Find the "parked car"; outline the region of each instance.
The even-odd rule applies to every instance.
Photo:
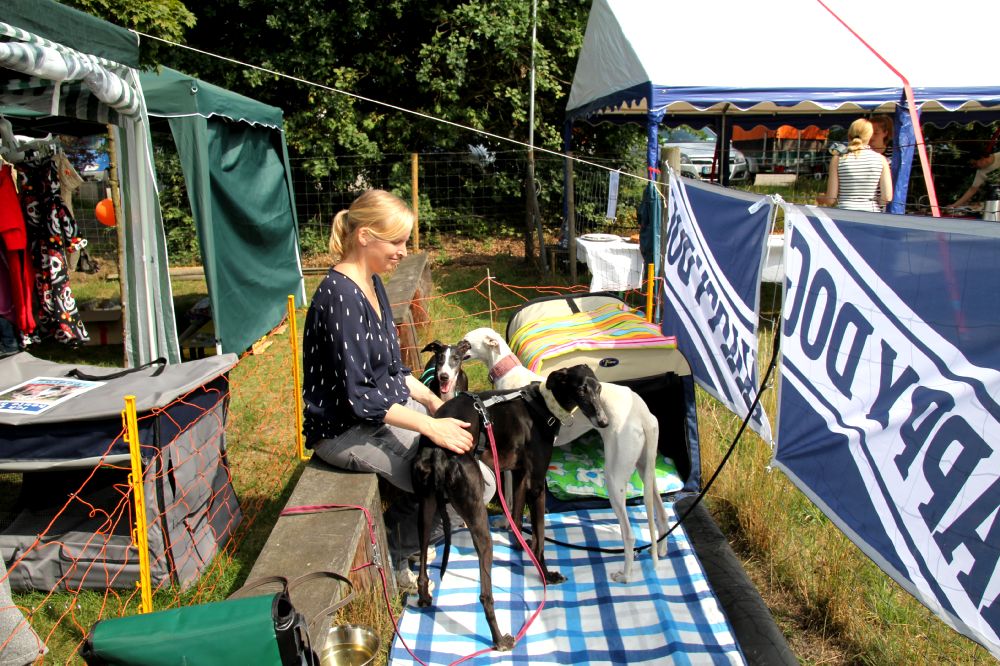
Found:
[[[714,132],[708,128],[698,131],[683,127],[661,130],[661,137],[665,137],[665,141],[661,138],[661,147],[679,147],[681,152],[681,176],[714,181],[718,180],[717,167],[713,170],[717,138]],[[746,181],[749,177],[750,172],[747,159],[739,150],[730,148],[729,178],[731,182]]]

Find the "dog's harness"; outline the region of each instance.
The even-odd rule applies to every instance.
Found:
[[[523,399],[527,408],[544,423],[544,427],[549,430],[557,429],[561,425],[567,425],[572,416],[572,412],[563,409],[546,389],[542,388],[541,382],[534,382],[518,390],[491,396],[484,400],[478,393],[464,392],[473,400],[475,409],[479,413],[481,421],[489,439],[493,439],[492,428],[492,422],[489,416],[489,407],[518,399]],[[480,459],[485,449],[486,441],[481,438],[474,451],[475,458]]]

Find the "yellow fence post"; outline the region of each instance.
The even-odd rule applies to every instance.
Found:
[[[146,506],[144,497],[143,470],[140,448],[134,394],[125,396],[125,408],[122,412],[123,423],[125,431],[125,439],[129,446],[131,465],[131,473],[129,479],[131,485],[135,512],[135,524],[132,536],[132,542],[138,550],[140,570],[140,579],[138,583],[141,594],[140,613],[149,613],[153,611],[151,585],[151,571],[150,566]]]
[[[654,282],[654,264],[651,263],[647,265],[647,288],[646,311],[646,319],[648,323],[652,323],[653,319],[653,302],[654,298],[653,294]]]
[[[296,434],[297,452],[299,459],[304,461],[309,459],[305,452],[303,433],[303,415],[304,407],[302,401],[302,396],[300,370],[301,366],[299,352],[296,315],[295,310],[295,299],[293,295],[289,295],[287,301],[287,308],[292,356],[293,386],[296,421]]]

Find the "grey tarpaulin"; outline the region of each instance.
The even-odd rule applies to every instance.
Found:
[[[229,396],[227,372],[237,360],[232,354],[167,366],[156,377],[154,367],[113,379],[33,417],[7,414],[0,415],[0,470],[24,472],[13,522],[0,533],[0,551],[10,570],[9,581],[12,589],[97,589],[132,586],[138,579],[138,555],[131,538],[133,503],[128,491],[128,448],[123,440],[122,411],[126,394],[136,396],[153,585],[173,583],[185,587],[194,581],[239,524],[241,516],[226,457],[225,428]],[[0,361],[0,392],[35,377],[65,377],[72,368],[103,376],[117,369],[54,363],[21,353]]]

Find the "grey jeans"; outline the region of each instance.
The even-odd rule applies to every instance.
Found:
[[[418,503],[412,492],[411,466],[418,450],[420,433],[384,424],[358,424],[335,438],[320,440],[313,445],[314,453],[322,460],[334,466],[353,471],[374,473],[407,493],[387,509],[384,515],[390,553],[395,566],[399,567],[409,555],[419,552],[417,524]],[[484,502],[488,502],[496,492],[495,474],[481,461],[480,466],[484,481]],[[428,413],[423,405],[410,398],[405,406],[421,413]],[[439,519],[430,533],[433,542],[441,533]],[[463,524],[453,511],[451,521],[454,529]]]
[[[417,432],[385,424],[363,423],[354,426],[335,438],[320,440],[313,445],[314,453],[327,463],[347,470],[375,473],[407,493],[412,493],[411,464],[417,453],[420,436]],[[427,411],[423,405],[410,398],[405,406],[426,415]]]

